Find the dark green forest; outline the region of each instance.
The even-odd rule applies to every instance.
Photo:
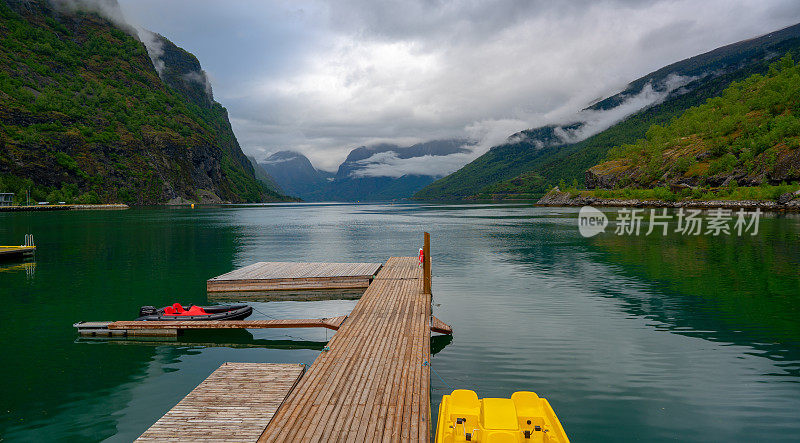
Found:
[[[25,198],[25,191],[29,191],[33,200],[61,201],[87,203],[122,202],[133,204],[160,203],[174,197],[197,200],[201,190],[229,201],[254,202],[282,198],[255,178],[253,168],[241,151],[230,126],[225,108],[210,99],[203,103],[164,83],[155,70],[144,45],[128,31],[90,12],[54,10],[46,1],[22,12],[0,1],[0,170],[0,190],[15,193],[18,202]]]
[[[662,183],[691,183],[696,186],[709,187],[718,185],[724,178],[733,177],[736,181],[727,180],[730,186],[767,184],[772,185],[800,179],[800,117],[800,67],[788,55],[771,66],[766,75],[756,74],[744,80],[732,83],[719,97],[711,98],[704,104],[691,108],[665,125],[652,125],[644,137],[633,143],[612,148],[608,153],[607,162],[593,167],[590,171],[600,175],[610,174],[618,185],[650,188]]]

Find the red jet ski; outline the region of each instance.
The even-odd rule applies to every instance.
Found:
[[[210,320],[241,320],[246,318],[252,314],[252,307],[245,305],[195,306],[186,307],[176,302],[175,304],[161,308],[156,308],[152,306],[144,306],[140,308],[140,312],[137,321],[187,321]]]

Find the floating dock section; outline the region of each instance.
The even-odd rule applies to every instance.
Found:
[[[34,254],[36,247],[34,246],[0,246],[0,259],[5,259],[18,258]]]
[[[270,329],[293,328],[325,328],[337,331],[347,316],[329,318],[311,319],[242,320],[188,321],[126,321],[104,322],[80,322],[73,325],[82,337],[133,337],[156,336],[177,336],[179,331],[190,329]]]
[[[193,329],[272,329],[295,328],[324,328],[337,331],[348,316],[340,316],[331,318],[311,319],[240,320],[192,321],[116,321],[79,322],[72,325],[78,329],[79,336],[88,337],[175,337],[182,331]],[[444,334],[452,334],[451,327],[435,317],[431,317],[430,331]]]
[[[36,248],[32,234],[26,234],[24,245],[16,246],[0,246],[0,260],[7,259],[13,259],[35,254]]]
[[[207,280],[207,292],[229,292],[252,291],[333,289],[367,288],[381,267],[381,263],[302,263],[280,262],[259,262]]]
[[[208,441],[227,442],[252,442],[257,440],[278,408],[303,374],[305,366],[297,364],[225,363],[206,379],[136,440],[142,442],[159,441],[182,442]]]

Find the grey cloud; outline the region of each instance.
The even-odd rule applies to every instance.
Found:
[[[205,72],[201,70],[202,71],[193,71],[183,75],[182,77],[186,80],[198,83],[204,86],[206,94],[213,99],[213,93],[211,84]]]
[[[126,19],[116,0],[49,0],[54,7],[74,11],[82,11],[95,13],[107,19],[119,27],[124,29],[135,36],[135,30]]]
[[[404,159],[400,158],[393,151],[381,152],[367,159],[359,161],[362,167],[352,172],[350,176],[359,177],[378,177],[382,176],[398,178],[407,175],[424,175],[440,177],[453,172],[465,164],[472,156],[467,153],[454,154],[443,156],[436,156],[428,155]]]
[[[628,82],[675,61],[800,21],[800,4],[795,0],[738,0],[590,1],[504,1],[486,2],[418,1],[377,2],[362,0],[331,2],[188,1],[120,0],[124,11],[133,23],[157,31],[197,55],[213,80],[216,99],[229,109],[236,134],[246,153],[261,154],[288,149],[301,151],[320,169],[334,170],[352,148],[382,141],[402,145],[433,139],[469,137],[477,141],[472,156],[433,159],[421,166],[386,158],[386,163],[404,171],[442,161],[439,171],[450,171],[454,160],[465,162],[522,129],[579,119],[588,122],[584,131],[566,135],[581,138],[628,112],[621,108],[618,114],[593,115],[580,113],[591,101],[622,91]],[[645,92],[638,102],[630,101],[631,110],[655,98]],[[376,163],[372,173],[387,170]]]
[[[162,40],[158,36],[158,35],[144,28],[137,28],[137,34],[140,40],[145,45],[148,55],[152,62],[155,69],[161,77],[163,74],[165,64],[161,58],[164,54],[163,44]]]

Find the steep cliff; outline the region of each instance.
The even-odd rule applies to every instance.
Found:
[[[159,35],[151,39],[149,51],[135,29],[104,13],[118,8],[115,2],[60,2],[9,0],[0,3],[0,170],[0,188],[22,195],[28,189],[35,200],[60,200],[86,202],[119,201],[134,204],[148,204],[175,201],[214,201],[255,202],[283,198],[257,181],[252,166],[239,147],[224,108],[214,101],[205,74],[196,58]]]

